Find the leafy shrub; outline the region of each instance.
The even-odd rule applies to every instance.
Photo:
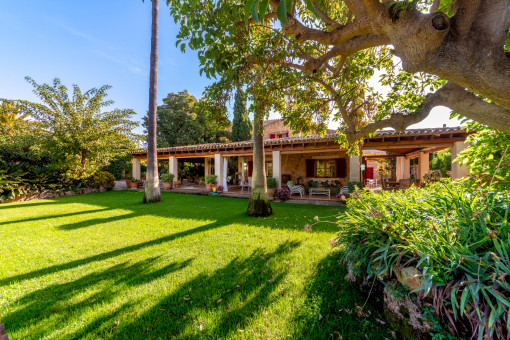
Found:
[[[270,189],[276,188],[276,179],[274,178],[267,178],[267,188]]]
[[[342,260],[358,275],[376,276],[381,278],[383,274],[391,274],[395,265],[415,266],[421,273],[420,299],[433,290],[433,308],[454,331],[461,333],[460,323],[474,335],[492,337],[495,331],[499,339],[508,336],[510,297],[510,214],[509,193],[485,191],[447,183],[436,183],[425,189],[412,188],[405,191],[374,193],[360,191],[358,199],[350,199],[347,203],[347,212],[339,222],[338,244],[344,245],[340,250]]]
[[[424,183],[428,184],[435,183],[440,181],[442,177],[442,174],[440,170],[429,170],[423,177],[423,179]]]
[[[122,180],[123,178],[124,173],[126,169],[129,165],[129,161],[132,157],[129,155],[125,155],[121,156],[117,156],[111,160],[109,164],[106,168],[105,170],[106,170],[112,174],[113,174],[116,180]]]
[[[349,193],[356,191],[356,186],[358,190],[363,188],[363,182],[359,182],[353,181],[352,182],[348,182],[347,185],[349,189]]]
[[[172,183],[174,178],[174,174],[165,173],[160,176],[161,181],[169,183]]]
[[[217,182],[217,176],[213,174],[210,174],[205,176],[205,180],[206,184],[216,184]]]
[[[18,198],[16,197],[24,195],[30,191],[26,182],[24,182],[23,177],[26,173],[25,169],[25,164],[17,164],[5,162],[0,159],[0,201]]]
[[[94,174],[88,178],[87,182],[90,187],[94,188],[98,188],[103,187],[107,190],[112,190],[115,186],[115,177],[110,173],[106,171],[99,171]]]

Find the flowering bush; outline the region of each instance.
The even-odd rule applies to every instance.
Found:
[[[277,190],[275,196],[279,198],[282,201],[284,201],[289,198],[290,194],[290,192],[288,188],[282,188]]]
[[[216,189],[219,193],[219,191],[223,191],[224,189],[225,188],[221,185],[217,185],[219,186],[216,186]]]

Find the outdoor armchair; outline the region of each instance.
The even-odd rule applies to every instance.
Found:
[[[302,197],[305,190],[304,186],[300,185],[294,185],[293,181],[289,181],[288,180],[287,185],[290,191],[290,196],[294,193],[299,193],[301,197]]]

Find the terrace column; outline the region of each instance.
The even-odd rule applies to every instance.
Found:
[[[281,166],[281,155],[280,151],[272,151],[272,162],[273,174],[273,178],[275,178],[276,182],[277,189],[281,189],[281,179],[282,175]]]
[[[452,180],[455,180],[466,176],[469,175],[469,168],[465,164],[461,166],[460,166],[458,162],[454,162],[460,152],[464,150],[470,144],[463,141],[457,141],[459,142],[454,142],[451,150],[452,152],[451,158],[452,162],[451,167],[451,174]]]
[[[420,152],[418,158],[418,176],[419,180],[423,180],[423,176],[429,171],[429,155],[428,153]]]
[[[360,156],[351,156],[349,159],[349,181],[352,182],[359,182],[361,181]]]
[[[223,159],[223,171],[222,176],[223,174],[223,181],[222,179],[224,189],[223,190],[224,192],[228,192],[228,184],[227,180],[228,170],[228,157],[222,157]]]
[[[224,167],[223,156],[222,158],[221,154],[215,154],[214,157],[214,173],[217,177],[217,184],[222,184],[223,186],[223,179]]]
[[[409,179],[410,175],[410,159],[406,159],[405,157],[397,157],[396,160],[396,174],[397,180],[404,179]]]
[[[205,157],[207,158],[204,158],[204,177],[208,175],[209,175],[210,171],[210,165],[209,158]]]
[[[169,156],[169,173],[174,175],[174,181],[178,180],[178,161],[176,157],[174,156]]]
[[[138,158],[134,158],[131,160],[132,164],[132,177],[139,180],[141,178],[140,173],[141,175],[140,161]]]

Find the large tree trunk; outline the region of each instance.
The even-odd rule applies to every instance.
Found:
[[[149,106],[148,119],[148,141],[147,164],[146,183],[143,201],[145,203],[161,202],[161,195],[159,185],[159,181],[157,161],[156,131],[157,113],[157,72],[158,50],[158,22],[159,0],[152,0],[152,20],[151,43],[150,68]]]
[[[251,194],[247,211],[247,215],[257,217],[263,217],[272,215],[272,210],[269,198],[267,194],[267,187],[265,169],[265,160],[263,134],[263,122],[264,114],[256,110],[254,119],[253,138],[253,162],[252,185]]]

